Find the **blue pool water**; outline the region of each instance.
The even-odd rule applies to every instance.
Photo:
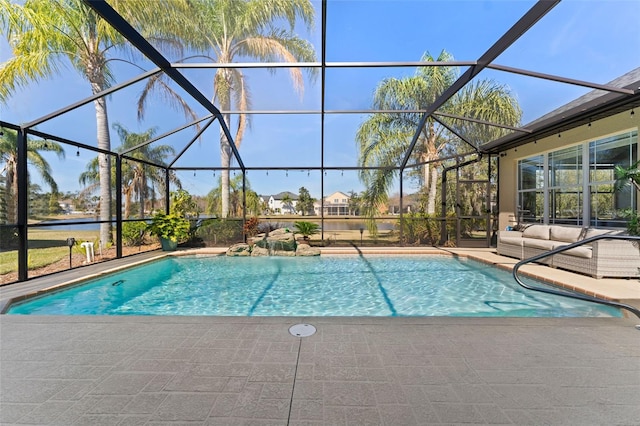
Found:
[[[11,306],[8,314],[121,315],[206,315],[229,316],[484,316],[557,317],[622,316],[617,309],[586,302],[525,290],[518,286],[509,272],[469,260],[435,256],[423,257],[368,256],[324,257],[290,258],[266,257],[262,258],[190,257],[168,258],[113,274],[45,296],[27,300]]]

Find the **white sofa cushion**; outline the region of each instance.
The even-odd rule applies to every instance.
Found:
[[[519,237],[502,236],[500,239],[500,243],[502,244],[518,246],[518,247],[522,247],[523,243],[523,238]]]
[[[587,231],[586,238],[593,237],[595,236],[608,234],[615,235],[624,233],[622,231],[614,230],[608,229],[610,230],[604,229],[588,229]]]
[[[550,239],[556,241],[567,242],[572,243],[578,241],[582,232],[582,228],[559,226],[555,225],[550,227]]]
[[[548,225],[532,225],[528,227],[523,231],[523,237],[528,238],[532,238],[542,240],[549,240],[550,232]]]
[[[552,250],[555,243],[554,241],[540,239],[530,238],[523,238],[523,243],[524,247],[535,248],[545,250]]]
[[[501,230],[499,231],[498,232],[498,237],[499,241],[501,241],[505,238],[521,238],[522,236],[522,232],[518,231],[511,231]]]
[[[576,257],[584,258],[588,258],[588,259],[592,258],[593,252],[592,247],[588,246],[579,246],[565,251],[558,254],[554,256],[561,255],[568,255]],[[555,249],[564,246],[560,244],[556,244],[553,248]]]

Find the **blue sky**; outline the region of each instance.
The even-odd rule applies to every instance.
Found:
[[[368,1],[331,0],[327,4],[327,61],[417,61],[426,50],[436,57],[444,48],[458,60],[476,60],[533,5],[534,1],[448,1],[404,0]],[[621,1],[580,1],[564,0],[494,62],[499,64],[604,84],[640,65],[640,2],[635,0]],[[319,115],[253,115],[252,125],[239,150],[246,166],[257,167],[318,167],[321,156]],[[0,106],[0,120],[17,123],[28,122],[90,95],[89,84],[70,68],[63,68],[62,74],[31,86],[15,94],[7,104]],[[383,78],[409,76],[416,71],[412,68],[370,68],[366,69],[328,69],[326,83],[326,109],[368,109],[376,86]],[[294,93],[286,71],[246,70],[256,110],[319,110],[321,106],[320,79],[313,82],[306,78],[304,96]],[[523,123],[527,123],[585,93],[589,89],[486,70],[476,78],[490,78],[510,86],[524,112]],[[135,104],[143,82],[108,97],[109,117],[132,131],[142,131],[155,126],[159,135],[185,123],[184,117],[155,99],[142,123],[136,120]],[[353,136],[366,116],[358,114],[326,115],[325,124],[325,166],[348,167],[357,165],[357,151]],[[297,193],[300,186],[306,186],[317,199],[321,192],[319,171],[292,171],[250,172],[248,177],[253,189],[262,195],[288,190]],[[93,105],[89,105],[37,127],[95,147],[95,117]],[[93,154],[82,150],[78,158],[70,147],[63,162],[48,156],[62,191],[79,189],[78,177]],[[191,167],[219,166],[217,127],[212,126],[201,142],[195,144],[176,165]],[[354,172],[338,170],[326,174],[324,192],[363,190]],[[187,190],[202,195],[211,189],[213,173],[188,171],[179,174]],[[183,71],[207,97],[212,95],[212,70]],[[309,33],[303,28],[296,28],[297,33],[313,42],[319,58],[321,50],[320,2],[314,2],[317,12],[315,30]],[[139,69],[120,63],[115,69],[117,82],[122,82],[140,73]],[[162,143],[173,144],[178,152],[194,133],[186,130],[167,139]],[[4,39],[0,45],[0,62],[10,57],[10,50]],[[120,145],[116,135],[112,132],[112,146]],[[192,102],[203,116],[205,110]]]

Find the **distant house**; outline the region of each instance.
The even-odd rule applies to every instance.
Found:
[[[419,194],[408,194],[403,197],[402,213],[405,214],[411,213],[417,210]],[[395,195],[389,198],[387,206],[381,209],[381,213],[387,213],[394,215],[400,214],[400,199],[398,195]]]
[[[325,216],[338,215],[350,215],[349,206],[350,197],[346,194],[340,191],[338,191],[324,198],[324,204],[323,208]]]
[[[71,214],[74,210],[75,212],[75,206],[72,200],[70,199],[63,199],[58,201],[59,206],[62,213],[65,214]]]
[[[266,205],[268,206],[269,210],[275,214],[296,214],[297,212],[295,207],[298,199],[298,195],[288,191],[284,191],[274,195],[261,196]],[[286,203],[284,199],[288,199]]]

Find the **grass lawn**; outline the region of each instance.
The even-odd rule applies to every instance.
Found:
[[[98,231],[60,231],[36,229],[29,229],[29,245],[28,264],[30,269],[42,267],[56,262],[63,258],[68,257],[69,253],[69,249],[66,243],[67,238],[72,237],[80,242],[85,241],[94,241],[98,236]],[[8,251],[0,252],[0,275],[18,270],[18,253],[16,249]],[[72,249],[77,253],[85,253],[78,245]]]
[[[337,244],[340,245],[350,245],[353,243],[359,245],[361,242],[361,233],[357,230],[343,230],[339,231],[325,231],[324,234],[325,245]],[[397,245],[399,236],[397,232],[390,231],[386,230],[382,231],[378,231],[377,237],[372,237],[366,229],[362,235],[362,244],[370,246],[382,246],[386,245],[390,246]],[[311,243],[321,243],[321,234],[313,234],[310,239]]]
[[[29,232],[29,243],[28,264],[30,270],[53,264],[69,256],[69,249],[66,243],[67,238],[73,237],[78,242],[97,240],[99,231],[58,230],[36,229],[31,228]],[[324,231],[325,245],[343,245],[360,244],[361,236],[359,230],[344,230],[340,231]],[[394,245],[398,243],[398,234],[390,231],[380,231],[375,239],[365,230],[362,236],[363,245]],[[0,275],[18,271],[18,250],[0,251]],[[293,217],[277,217],[279,221],[300,220],[314,219],[310,217],[291,216]],[[311,235],[311,244],[321,244],[320,234]],[[77,245],[73,249],[74,254],[84,254],[84,250]],[[276,222],[273,217],[271,221]]]

